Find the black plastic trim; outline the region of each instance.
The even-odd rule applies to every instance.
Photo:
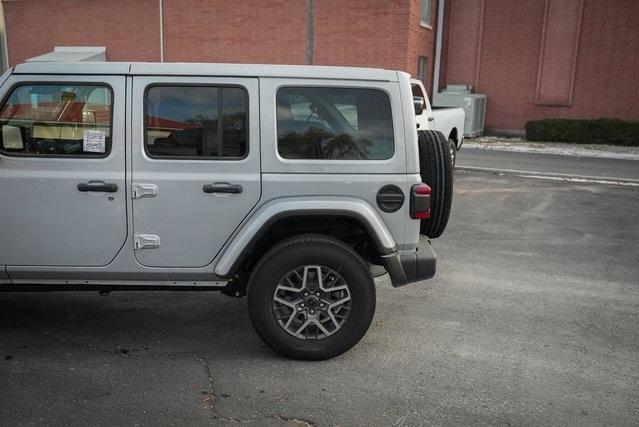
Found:
[[[176,82],[171,82],[151,83],[144,88],[143,97],[143,147],[145,154],[149,159],[156,160],[181,160],[220,161],[240,161],[245,159],[249,156],[250,146],[250,110],[251,102],[249,96],[249,92],[246,87],[239,84],[217,83],[213,82],[209,83],[179,83],[177,81],[186,76],[180,75],[171,75],[176,78]],[[233,88],[240,89],[245,93],[246,97],[247,117],[245,125],[246,135],[246,149],[243,155],[238,157],[228,156],[168,156],[151,154],[148,149],[147,140],[148,139],[147,106],[148,91],[156,87],[194,87],[219,88]],[[130,75],[134,78],[137,76],[142,77],[153,77],[150,75]],[[214,79],[216,76],[205,76]]]
[[[235,194],[239,194],[243,192],[243,186],[238,184],[228,185],[205,184],[203,187],[203,192],[208,194],[215,193]]]
[[[412,283],[432,278],[436,272],[436,256],[429,243],[428,245],[422,245],[414,251],[403,251],[383,256],[382,259],[385,267],[390,276],[393,287],[398,287]]]
[[[113,193],[118,191],[118,186],[114,183],[99,183],[97,184],[89,182],[84,183],[78,183],[77,186],[78,191],[83,192],[106,192]]]
[[[77,291],[98,291],[102,292],[123,291],[216,291],[220,291],[227,285],[213,286],[208,285],[196,286],[166,285],[111,285],[89,284],[81,284],[75,285],[63,284],[9,284],[5,285],[0,285],[0,292],[44,292]]]
[[[376,198],[377,204],[379,208],[383,211],[387,213],[391,213],[396,212],[403,206],[405,200],[405,196],[402,190],[397,185],[389,184],[382,187],[378,192]]]

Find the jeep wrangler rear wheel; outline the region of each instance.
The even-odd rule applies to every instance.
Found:
[[[362,338],[370,326],[375,311],[375,289],[373,280],[365,261],[346,244],[329,236],[308,234],[292,237],[277,244],[262,257],[252,274],[248,289],[248,302],[250,318],[257,333],[272,349],[286,356],[298,359],[319,360],[336,356],[348,350]]]
[[[440,131],[418,130],[418,140],[420,163],[420,174],[423,182],[431,187],[431,199],[430,218],[421,221],[420,232],[430,238],[436,238],[440,236],[446,227],[450,214],[452,202],[453,188],[453,173],[450,146],[444,135]]]

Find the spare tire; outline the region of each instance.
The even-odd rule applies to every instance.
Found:
[[[423,182],[431,187],[431,197],[430,218],[421,221],[420,228],[420,233],[431,238],[438,238],[443,232],[449,219],[452,204],[453,184],[453,167],[448,142],[445,136],[440,131],[420,130],[418,134],[418,140],[420,167],[420,174]]]

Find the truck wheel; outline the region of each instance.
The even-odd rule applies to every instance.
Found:
[[[453,169],[454,169],[456,162],[456,156],[457,152],[456,145],[455,141],[452,139],[448,139],[448,145],[450,153],[451,159],[451,164]]]
[[[431,203],[430,218],[421,221],[420,232],[430,238],[438,238],[443,232],[449,219],[452,202],[453,186],[453,175],[451,154],[448,141],[441,132],[435,131],[423,130],[418,132],[418,137],[420,164],[420,174],[423,182],[431,187]]]
[[[296,359],[319,360],[330,358],[343,353],[355,345],[364,336],[372,321],[375,309],[375,286],[366,262],[346,244],[329,236],[313,234],[306,234],[285,239],[266,252],[255,267],[248,284],[248,304],[250,319],[257,333],[267,345],[280,354]]]

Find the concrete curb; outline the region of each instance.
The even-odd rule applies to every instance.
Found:
[[[495,151],[525,153],[540,154],[547,154],[576,157],[586,157],[616,159],[627,160],[639,160],[639,147],[630,147],[603,145],[591,145],[587,146],[579,144],[557,143],[540,143],[521,141],[515,142],[497,139],[490,142],[482,142],[474,140],[464,141],[463,149],[476,150]]]
[[[456,166],[456,170],[472,172],[486,173],[505,176],[513,176],[540,179],[584,183],[601,184],[634,187],[639,187],[639,180],[635,179],[616,177],[590,176],[556,173],[552,173],[532,171],[505,169],[501,169],[477,167]]]

